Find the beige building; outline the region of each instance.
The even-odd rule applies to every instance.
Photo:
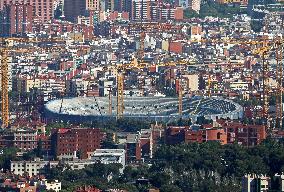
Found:
[[[189,0],[189,8],[197,12],[198,13],[199,13],[201,4],[201,0]]]
[[[27,174],[30,176],[34,176],[40,174],[44,167],[49,165],[50,162],[48,161],[42,161],[39,159],[35,159],[35,161],[11,161],[11,172],[17,175],[21,175]],[[56,164],[58,164],[57,162]]]
[[[34,79],[29,78],[25,77],[20,77],[15,79],[16,83],[16,87],[15,88],[18,92],[23,93],[29,92],[33,89],[31,88],[40,88],[42,84],[41,79],[36,78]]]
[[[239,82],[231,82],[230,84],[230,88],[233,90],[248,90],[249,84],[249,83],[241,81],[237,81]]]
[[[162,43],[162,50],[164,51],[168,51],[169,49],[169,41],[167,40],[163,40]]]
[[[183,77],[187,79],[187,87],[189,91],[198,91],[199,89],[199,76],[197,74],[194,74],[190,75],[183,75]]]
[[[96,10],[100,10],[100,0],[86,0],[86,10],[94,10],[92,11]]]

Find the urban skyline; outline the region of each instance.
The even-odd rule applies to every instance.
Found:
[[[0,191],[113,192],[186,192],[194,191],[209,192],[239,192],[284,191],[284,169],[283,70],[283,38],[284,2],[280,0],[84,0],[0,0],[1,73],[0,168]]]

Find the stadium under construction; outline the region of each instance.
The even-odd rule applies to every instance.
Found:
[[[209,119],[224,118],[237,119],[243,117],[243,108],[238,104],[230,100],[217,97],[204,97],[196,96],[189,98],[182,98],[182,114],[179,113],[179,103],[177,98],[171,97],[129,97],[124,97],[123,112],[123,117],[125,118],[140,119],[152,121],[167,122],[174,121],[181,117],[185,119],[191,118],[191,119],[196,120],[199,115]],[[75,122],[73,121],[80,122],[100,120],[109,120],[117,118],[117,98],[113,96],[111,100],[107,97],[76,97],[72,98],[67,98],[63,100],[52,100],[45,105],[45,113],[47,118]]]

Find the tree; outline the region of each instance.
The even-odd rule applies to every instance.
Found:
[[[116,149],[117,147],[116,143],[113,141],[113,133],[108,133],[106,134],[106,138],[102,143],[102,148],[109,149]]]
[[[169,191],[209,191],[216,192],[230,191],[234,192],[241,191],[241,179],[246,173],[265,174],[272,176],[276,173],[284,172],[284,141],[277,141],[268,139],[259,145],[249,148],[236,144],[222,145],[218,142],[214,142],[181,144],[172,146],[168,145],[160,145],[154,156],[155,161],[153,161],[151,167],[144,165],[127,166],[122,174],[119,173],[120,165],[116,164],[105,165],[100,163],[88,166],[84,169],[76,171],[60,166],[56,169],[48,170],[47,179],[58,179],[62,181],[62,185],[63,191],[73,191],[77,186],[88,185],[92,185],[104,190],[114,187],[131,191],[144,191],[150,187],[154,187],[166,192]],[[136,179],[144,178],[150,181],[146,184],[137,184]],[[111,180],[109,176],[112,176]]]
[[[16,155],[18,151],[19,150],[13,147],[9,147],[7,148],[2,148],[0,149],[2,153],[0,156],[0,169],[7,170],[11,169],[10,168],[10,161],[16,160],[18,159]]]
[[[199,14],[195,11],[188,8],[184,10],[184,18],[187,19],[191,18],[195,18],[199,17]]]
[[[166,185],[162,186],[160,191],[163,192],[182,192],[182,191],[178,186],[174,185]]]

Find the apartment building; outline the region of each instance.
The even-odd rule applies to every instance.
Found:
[[[126,164],[126,153],[124,149],[97,149],[92,153],[91,154],[90,159],[93,161],[98,162],[104,164],[110,164],[114,163],[117,164],[121,164],[122,166],[122,168],[120,170],[122,173],[124,169]]]
[[[132,4],[132,20],[147,20],[145,21],[153,20],[151,19],[158,17],[156,16],[157,12],[157,5],[155,0],[134,0]]]
[[[32,6],[27,4],[12,4],[8,5],[5,5],[1,11],[0,12],[0,35],[3,36],[9,36],[19,34],[23,34],[32,32],[32,25],[33,19]]]
[[[201,2],[201,0],[176,0],[175,2],[176,6],[180,6],[184,8],[188,8],[197,12],[201,11],[200,10]]]
[[[73,129],[61,128],[63,129],[58,129],[53,132],[51,138],[53,145],[53,150],[56,156],[60,159],[71,159],[76,158],[85,159],[89,156],[87,154],[96,150],[100,148],[100,145],[102,140],[104,136],[100,129],[94,128],[71,128]]]
[[[170,126],[166,128],[165,133],[165,140],[167,144],[176,144],[184,142],[187,143],[196,142],[201,143],[209,141],[216,141],[222,144],[231,144],[236,142],[241,145],[246,146],[254,146],[261,143],[266,137],[265,126],[261,125],[248,125],[240,123],[230,122],[232,123],[217,124],[219,123],[213,123],[213,125],[205,125],[201,126],[197,125],[187,126]]]
[[[44,173],[45,168],[52,167],[56,167],[54,166],[58,165],[58,162],[47,161],[43,161],[39,159],[34,159],[36,160],[28,161],[11,161],[10,171],[15,174],[17,175],[21,175],[28,174],[30,177],[38,175]]]
[[[37,146],[37,131],[31,129],[25,128],[20,128],[22,129],[17,129],[17,130],[13,132],[13,143],[14,147],[18,148],[21,152],[24,152],[32,150],[36,148]]]
[[[32,13],[36,18],[36,19],[42,23],[50,21],[53,18],[54,14],[54,0],[3,0],[1,1],[0,2],[0,10],[3,10],[5,6],[6,5],[17,4],[15,3],[22,4],[30,5],[32,6],[32,10],[31,8],[28,8],[28,14]],[[13,11],[14,13],[18,13],[17,10]],[[18,10],[21,9],[20,7]]]

